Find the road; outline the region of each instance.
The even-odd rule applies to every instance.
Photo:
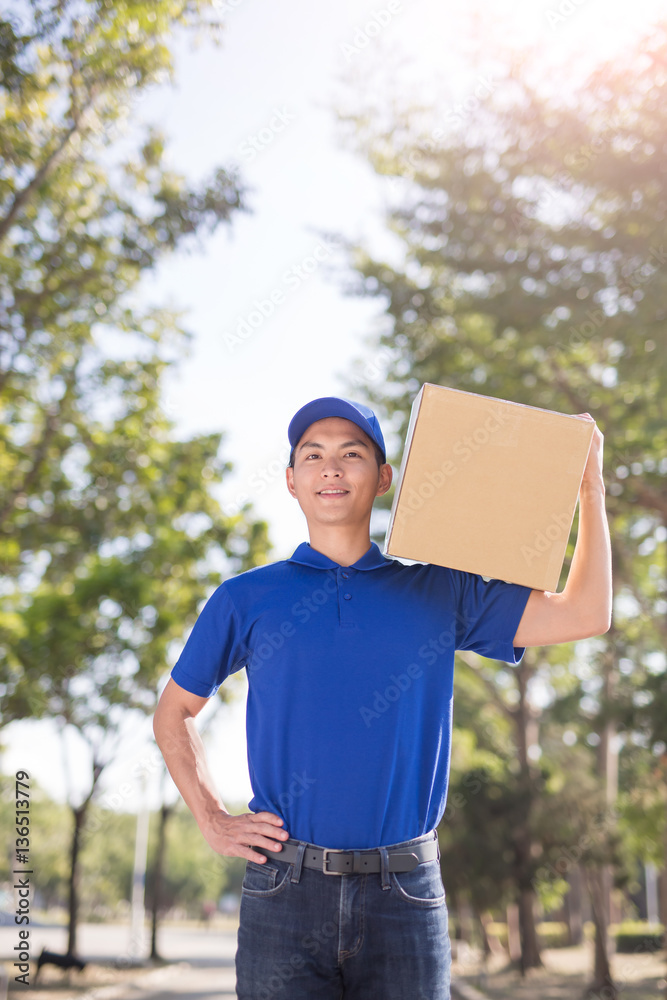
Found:
[[[170,1000],[175,997],[197,1000],[214,996],[220,1000],[231,1000],[236,997],[234,962],[236,946],[236,928],[230,923],[223,928],[191,925],[182,927],[166,926],[161,929],[158,946],[163,957],[169,960],[169,966],[148,970],[142,969],[130,970],[127,966],[148,954],[147,939],[139,957],[134,955],[129,926],[106,924],[84,924],[80,926],[78,949],[80,955],[90,966],[81,976],[76,971],[68,974],[48,965],[35,985],[35,966],[31,965],[31,996],[43,1000],[56,995],[64,1000],[62,986],[69,982],[72,991],[70,996],[88,1000]],[[63,927],[30,926],[30,947],[31,961],[36,961],[43,948],[60,953],[66,951],[66,932]],[[13,962],[12,951],[19,940],[17,926],[1,926],[0,931],[0,960]],[[92,971],[97,965],[106,967],[106,974],[91,978]],[[13,971],[11,965],[6,967],[9,974],[11,992]]]
[[[136,978],[82,994],[88,1000],[175,1000],[204,1000],[209,997],[221,1000],[236,1000],[234,965],[202,965],[196,962],[182,962],[149,972],[138,974]]]
[[[129,925],[83,924],[79,929],[79,954],[89,965],[83,974],[66,972],[47,966],[39,981],[34,983],[36,965],[31,964],[30,983],[31,1000],[177,1000],[236,1000],[234,959],[236,948],[236,928],[231,920],[223,926],[209,927],[191,924],[181,927],[166,925],[161,929],[158,945],[161,955],[170,962],[168,966],[148,969],[127,967],[148,954],[148,939],[143,940],[140,956],[134,956]],[[44,948],[61,954],[66,950],[66,930],[61,927],[31,925],[29,944],[32,964]],[[13,962],[12,950],[18,942],[18,927],[0,925],[0,962]],[[482,994],[462,983],[453,985],[453,996],[462,1000],[485,1000]],[[5,965],[10,978],[10,997],[14,1000],[23,986],[12,990],[14,972],[10,965]]]

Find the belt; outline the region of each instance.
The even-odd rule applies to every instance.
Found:
[[[380,849],[358,850],[343,850],[323,848],[306,843],[302,861],[304,867],[318,870],[327,875],[377,873],[381,872],[381,858]],[[419,864],[439,858],[439,847],[436,837],[428,841],[404,847],[387,848],[389,872],[407,872],[413,870]],[[260,847],[252,847],[267,857],[290,863],[296,862],[299,848],[302,843],[290,838],[283,843],[282,850],[273,851]]]

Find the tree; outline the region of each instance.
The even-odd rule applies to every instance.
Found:
[[[664,619],[665,580],[652,584],[650,601],[637,565],[637,541],[645,535],[656,547],[662,544],[667,495],[664,457],[666,440],[667,350],[664,333],[667,274],[662,240],[667,203],[667,168],[665,164],[667,29],[663,24],[622,60],[598,68],[575,93],[555,96],[546,83],[532,84],[537,72],[516,60],[489,100],[470,113],[464,133],[432,128],[437,111],[415,114],[408,108],[367,108],[347,116],[355,142],[377,171],[393,180],[388,225],[403,252],[403,260],[378,259],[361,248],[349,250],[354,274],[350,291],[381,298],[386,316],[383,333],[370,348],[379,370],[368,395],[393,416],[400,433],[405,434],[411,401],[422,382],[433,382],[567,412],[591,411],[605,431],[610,518],[613,526],[616,581],[615,632],[588,651],[598,665],[602,696],[597,699],[601,765],[610,806],[616,790],[615,721],[604,708],[618,697],[619,663],[635,609],[658,609]],[[593,988],[611,989],[605,919],[599,923]],[[650,650],[657,648],[643,627]]]
[[[0,572],[4,578],[0,620],[2,720],[50,715],[79,736],[88,750],[91,768],[89,789],[70,798],[72,817],[69,954],[76,954],[79,864],[85,822],[100,778],[122,736],[130,712],[137,718],[153,710],[157,680],[168,663],[171,646],[194,620],[198,604],[226,569],[244,569],[264,560],[267,549],[266,525],[251,520],[247,510],[232,518],[224,517],[212,491],[229,467],[220,457],[220,434],[180,440],[161,406],[162,377],[179,352],[186,336],[176,316],[164,310],[140,308],[132,295],[143,274],[194,236],[210,231],[244,207],[243,191],[234,173],[220,169],[198,190],[164,167],[164,139],[148,130],[124,154],[119,129],[129,101],[172,70],[168,40],[176,28],[206,26],[212,4],[201,0],[87,0],[31,0],[22,13],[0,21],[3,117],[0,130],[0,346]]]
[[[164,166],[164,138],[151,131],[137,137],[124,157],[118,142],[129,104],[172,69],[167,40],[177,26],[201,24],[209,4],[197,0],[117,3],[31,0],[21,23],[18,15],[0,22],[3,115],[0,124],[0,383],[3,398],[0,425],[0,572],[16,578],[35,549],[55,544],[58,503],[70,501],[71,465],[82,462],[78,452],[89,445],[86,427],[91,415],[109,414],[114,398],[148,390],[178,349],[185,335],[175,316],[161,309],[141,309],[128,297],[144,273],[199,232],[210,231],[244,207],[243,192],[234,173],[221,169],[197,191]],[[99,529],[89,508],[90,528],[82,541]]]
[[[192,915],[200,915],[202,904],[208,901],[217,903],[235,877],[237,871],[245,869],[245,865],[233,859],[219,857],[212,860],[210,849],[200,834],[194,819],[185,807],[178,805],[174,810],[167,832],[166,862],[160,891],[163,909],[170,909],[177,905],[186,907]],[[147,887],[150,898],[155,890],[155,881],[150,876]]]

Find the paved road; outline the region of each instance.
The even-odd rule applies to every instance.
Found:
[[[225,929],[191,925],[184,927],[163,926],[158,943],[161,954],[170,961],[170,965],[148,971],[138,968],[135,976],[126,969],[118,982],[101,985],[90,984],[87,989],[74,991],[65,1000],[209,1000],[236,1000],[234,959],[236,948],[236,928],[230,923]],[[102,924],[83,924],[79,930],[79,954],[89,963],[129,962],[133,952],[129,926]],[[62,953],[66,950],[66,932],[64,928],[31,926],[30,951],[34,961],[43,948]],[[40,982],[34,985],[34,965],[31,974],[31,994],[35,994],[35,1000],[63,1000],[63,986],[67,981],[65,973],[53,972],[59,981],[59,989],[52,989],[56,984],[52,978],[49,986]],[[8,961],[18,940],[16,926],[0,926],[0,961]],[[462,984],[453,987],[453,996],[462,1000],[485,1000],[482,994]],[[148,942],[146,937],[142,957],[148,953]],[[76,973],[72,973],[71,985],[76,984]]]
[[[95,990],[90,996],[90,1000],[175,1000],[205,1000],[205,998],[217,998],[217,1000],[236,1000],[235,981],[235,973],[233,965],[219,966],[182,962],[158,970],[138,975],[136,979]]]
[[[225,930],[215,927],[192,924],[183,927],[166,925],[159,930],[158,947],[162,955],[171,961],[226,962],[233,960],[236,948],[236,931],[231,919]],[[114,959],[126,961],[133,957],[145,957],[149,952],[148,931],[140,945],[138,954],[133,950],[129,926],[120,924],[81,924],[78,933],[78,952],[83,959],[90,962],[108,962]],[[63,926],[45,926],[33,922],[30,926],[30,952],[35,959],[45,946],[48,950],[62,953],[66,950],[67,932]],[[8,959],[19,939],[16,925],[0,926],[0,959]]]
[[[92,987],[84,993],[78,993],[81,1000],[166,1000],[175,997],[202,1000],[208,997],[230,1000],[235,997],[234,957],[236,948],[236,930],[191,925],[183,928],[166,926],[161,929],[158,944],[161,954],[170,961],[169,966],[152,970],[138,969],[135,976],[125,970],[117,983]],[[79,930],[78,952],[90,964],[118,963],[120,968],[134,959],[148,955],[148,936],[141,943],[140,957],[135,954],[128,925],[82,924]],[[30,952],[35,961],[43,949],[63,953],[66,949],[66,932],[64,928],[32,925],[30,929]],[[17,927],[3,925],[0,929],[0,960],[9,961],[14,947],[18,942]],[[47,992],[38,981],[36,988],[40,994]],[[33,988],[35,971],[32,966],[30,983]],[[76,973],[72,973],[71,983],[76,984]]]

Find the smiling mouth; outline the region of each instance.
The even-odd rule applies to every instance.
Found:
[[[318,495],[323,496],[327,496],[334,495],[332,496],[346,495],[349,491],[341,489],[324,489],[326,490],[318,491]]]

